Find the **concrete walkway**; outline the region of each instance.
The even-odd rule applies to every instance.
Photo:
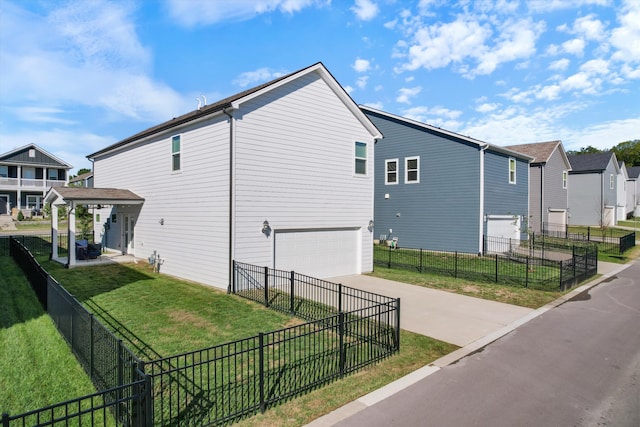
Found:
[[[328,279],[329,281],[391,297],[401,299],[401,316],[400,323],[402,329],[421,334],[463,347],[531,313],[533,309],[525,308],[511,305],[403,283],[362,275],[351,275]]]
[[[0,231],[13,231],[17,230],[15,226],[14,222],[11,216],[9,215],[0,215]]]

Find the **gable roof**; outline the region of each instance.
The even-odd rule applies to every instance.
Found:
[[[561,154],[562,158],[569,170],[571,170],[571,166],[561,141],[557,140],[555,141],[539,142],[535,143],[523,144],[507,146],[506,148],[529,155],[534,158],[531,164],[533,165],[544,164],[548,162],[553,153],[558,149]]]
[[[45,196],[45,202],[51,203],[59,198],[65,201],[72,201],[81,204],[142,204],[145,199],[128,190],[123,189],[105,188],[69,187],[52,187]]]
[[[455,138],[478,146],[484,148],[507,155],[530,161],[534,158],[524,153],[511,150],[507,148],[495,145],[450,131],[421,122],[411,119],[399,116],[363,105],[359,105],[361,110],[392,119],[393,120],[404,122],[430,131]]]
[[[8,163],[19,164],[40,164],[40,162],[27,162],[14,159],[11,159],[13,156],[23,151],[30,149],[34,149],[40,152],[46,156],[50,158],[59,164],[56,166],[66,169],[71,169],[73,166],[67,163],[35,144],[31,143],[14,149],[8,152],[4,153],[0,155],[0,160]]]
[[[238,93],[175,118],[147,129],[87,156],[90,159],[139,140],[208,116],[225,113],[229,110],[238,110],[241,104],[310,73],[316,73],[321,77],[374,138],[381,138],[382,136],[377,128],[362,112],[357,105],[321,62],[319,62],[310,66],[289,74],[280,77],[258,86]]]
[[[589,173],[596,172],[600,173],[605,170],[613,156],[615,169],[618,173],[619,168],[614,152],[607,151],[607,152],[594,153],[569,155],[568,157],[572,167],[571,173]]]
[[[82,181],[88,178],[93,177],[93,172],[91,171],[92,172],[87,172],[79,175],[73,178],[69,179],[69,184],[80,181]]]
[[[635,166],[631,167],[627,166],[626,169],[627,169],[627,173],[630,179],[636,179],[640,178],[640,166]]]

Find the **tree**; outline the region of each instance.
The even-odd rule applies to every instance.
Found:
[[[619,161],[624,161],[626,166],[640,166],[640,139],[636,139],[619,143],[611,149],[616,155],[616,156]]]
[[[599,153],[604,151],[594,147],[589,145],[590,146],[580,148],[580,150],[571,150],[567,152],[567,154],[574,155],[586,154]]]
[[[82,168],[80,169],[79,169],[77,174],[80,175],[91,172],[91,170],[87,168]]]

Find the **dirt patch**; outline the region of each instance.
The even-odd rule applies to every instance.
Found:
[[[479,287],[477,286],[470,285],[466,285],[462,287],[462,291],[468,293],[472,293],[477,294],[481,292]]]
[[[183,326],[189,326],[201,329],[213,330],[214,333],[217,328],[205,319],[193,313],[187,311],[181,310],[175,310],[168,313],[168,317],[175,323],[167,328],[172,330],[179,329]]]

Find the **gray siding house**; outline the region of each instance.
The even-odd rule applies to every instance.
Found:
[[[102,241],[109,248],[144,258],[158,253],[163,261],[162,272],[224,289],[230,284],[232,260],[297,272],[321,278],[372,271],[373,264],[374,142],[381,134],[324,66],[319,62],[311,66],[205,106],[134,135],[88,156],[94,163],[94,190],[109,188],[129,190],[143,200],[141,204],[123,203],[99,210]]]
[[[640,217],[640,166],[636,166],[632,167],[627,166],[626,168],[628,177],[627,186],[627,205],[628,213],[635,217]]]
[[[529,155],[534,159],[530,164],[529,187],[529,231],[540,232],[543,225],[550,230],[558,229],[563,231],[568,219],[568,174],[571,168],[566,152],[561,141],[543,142],[508,146],[509,149]]]
[[[68,171],[73,167],[35,144],[28,144],[0,155],[0,215],[10,214],[14,208],[23,212],[24,216],[30,216],[33,212],[37,213],[43,206],[43,198],[49,188],[63,186],[68,182]]]
[[[569,173],[569,224],[574,225],[614,226],[616,222],[617,186],[619,168],[615,153],[611,152],[574,155],[568,156],[572,169]]]
[[[385,136],[375,145],[375,226],[376,238],[391,240],[396,239],[399,246],[434,250],[479,253],[483,251],[483,235],[519,239],[526,234],[525,223],[528,213],[529,156],[419,122],[361,105],[362,110]]]

